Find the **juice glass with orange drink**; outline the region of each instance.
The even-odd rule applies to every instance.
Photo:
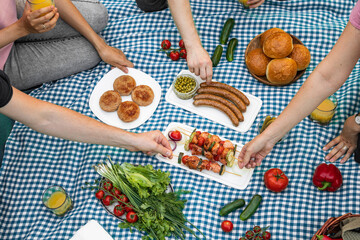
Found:
[[[61,186],[50,186],[50,187],[46,189],[43,193],[42,200],[44,205],[56,215],[58,216],[62,216],[72,209],[73,205],[71,198]]]
[[[35,11],[40,9],[46,7],[54,5],[54,0],[26,0],[28,1],[30,5],[31,11]]]
[[[322,125],[328,125],[333,117],[335,113],[336,108],[338,103],[336,97],[332,95],[323,101],[309,116],[311,120],[318,123]]]

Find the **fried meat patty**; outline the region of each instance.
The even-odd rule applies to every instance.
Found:
[[[132,92],[131,96],[133,101],[140,106],[146,106],[150,105],[153,101],[154,97],[154,93],[152,89],[149,86],[145,85],[140,85],[136,87],[135,88]]]
[[[100,98],[99,103],[101,109],[107,112],[113,112],[117,110],[119,106],[122,101],[121,95],[118,92],[111,90],[104,92]]]
[[[119,107],[117,113],[120,119],[125,122],[131,122],[135,120],[139,117],[140,112],[140,108],[139,107],[135,102],[129,101],[124,101],[126,102],[122,102]]]
[[[115,91],[119,92],[121,96],[125,96],[130,95],[131,91],[132,92],[136,85],[136,83],[135,79],[128,75],[123,75],[117,78],[116,78],[113,84],[113,87]]]

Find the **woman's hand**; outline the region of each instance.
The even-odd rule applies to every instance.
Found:
[[[134,67],[134,64],[128,60],[123,52],[119,49],[112,47],[108,45],[104,42],[103,46],[98,50],[99,55],[103,61],[113,66],[118,68],[123,71],[123,72],[128,73],[128,71],[127,67]]]
[[[135,139],[130,147],[125,147],[130,151],[141,151],[150,156],[159,153],[169,158],[172,158],[172,152],[171,147],[169,142],[163,134],[158,130],[154,131],[136,134]]]
[[[26,3],[22,17],[18,21],[28,34],[33,33],[41,33],[46,32],[54,28],[59,17],[59,14],[54,6],[45,7],[40,9],[33,12],[30,9],[29,3],[27,1]]]
[[[247,3],[249,6],[249,8],[254,8],[258,7],[263,3],[264,3],[265,0],[248,0]]]
[[[360,133],[360,127],[355,121],[355,114],[346,120],[341,134],[324,146],[323,150],[326,151],[333,147],[333,149],[326,155],[325,159],[331,162],[335,161],[344,155],[340,163],[345,163],[357,147],[358,134]]]
[[[195,73],[195,75],[199,76],[208,83],[211,82],[213,73],[212,62],[208,53],[201,45],[192,47],[187,47],[187,45],[184,46],[186,46],[187,54],[187,61],[188,67],[190,72]]]
[[[268,139],[264,133],[262,133],[246,144],[245,144],[240,153],[238,158],[238,164],[241,169],[244,167],[249,168],[255,168],[256,166],[260,166],[262,161],[266,156],[272,149],[276,143],[277,142],[273,139]]]

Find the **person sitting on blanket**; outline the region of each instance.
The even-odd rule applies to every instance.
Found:
[[[146,12],[158,11],[167,8],[167,2],[176,25],[178,29],[186,47],[187,55],[187,61],[188,67],[190,71],[208,82],[212,80],[213,71],[212,66],[212,62],[208,53],[202,46],[197,30],[196,30],[192,16],[189,0],[136,0],[137,4],[139,8]],[[250,8],[255,8],[261,5],[265,0],[249,0],[247,2],[250,6]]]
[[[310,75],[289,104],[277,118],[266,130],[244,146],[240,154],[238,163],[240,168],[253,168],[260,165],[265,156],[269,153],[277,142],[292,128],[304,118],[310,114],[322,101],[331,95],[340,88],[349,76],[360,57],[360,1],[358,1],[351,12],[350,19],[341,35],[331,51],[329,53]],[[325,159],[333,162],[343,156],[341,163],[345,163],[357,147],[355,159],[359,163],[359,151],[360,147],[358,135],[360,132],[360,124],[355,122],[355,114],[346,120],[344,126],[340,135],[324,146],[323,150],[325,151],[333,147],[331,151],[326,155]]]
[[[10,77],[12,85],[21,90],[28,89],[46,82],[53,81],[96,66],[101,60],[126,72],[128,67],[133,67],[133,64],[129,61],[121,50],[109,46],[97,33],[103,30],[107,24],[108,17],[106,8],[97,0],[78,1],[74,0],[55,0],[56,7],[52,6],[43,8],[32,12],[28,2],[24,0],[0,0],[0,68]],[[17,8],[18,10],[19,19],[17,19]]]
[[[118,128],[107,125],[67,108],[36,99],[11,86],[9,78],[4,72],[0,70],[0,113],[20,122],[41,133],[69,140],[94,144],[100,144],[124,148],[130,151],[141,151],[149,155],[159,153],[167,157],[172,158],[172,152],[170,144],[164,135],[159,130],[142,133],[131,133]]]

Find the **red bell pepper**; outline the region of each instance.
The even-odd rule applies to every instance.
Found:
[[[342,184],[342,176],[340,171],[335,165],[331,164],[327,165],[326,163],[321,163],[316,169],[313,176],[313,184],[318,187],[318,189],[322,191],[324,190],[332,192],[336,191]]]
[[[329,237],[325,235],[316,235],[318,239],[319,240],[344,240],[341,238],[334,239]]]

